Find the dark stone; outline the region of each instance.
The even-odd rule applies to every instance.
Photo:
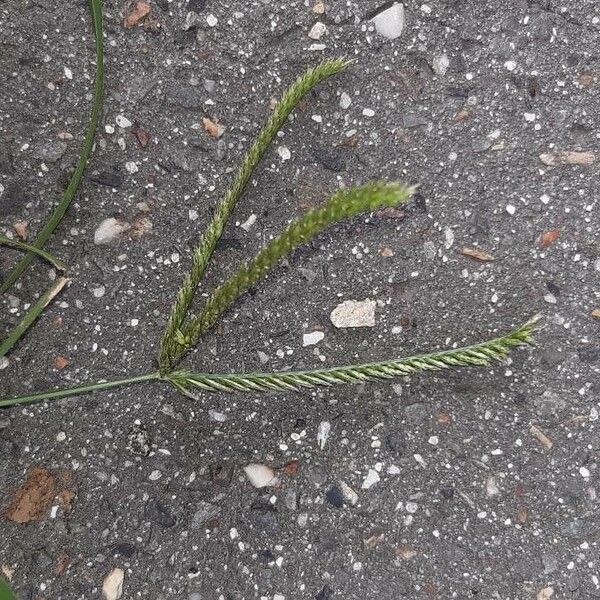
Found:
[[[471,90],[468,88],[450,87],[446,87],[446,94],[452,97],[464,98],[468,98]]]
[[[146,518],[166,528],[173,527],[177,521],[176,517],[168,510],[168,508],[158,501],[151,500],[146,507],[145,514]]]
[[[117,188],[121,186],[124,180],[123,176],[119,173],[115,171],[103,171],[96,174],[90,175],[89,179],[93,182],[108,187]]]
[[[14,214],[19,213],[31,199],[31,197],[22,183],[17,181],[14,181],[6,185],[4,192],[0,198],[0,216],[8,216]]]
[[[345,499],[343,494],[341,490],[337,486],[333,486],[326,492],[325,496],[327,501],[333,506],[337,508],[343,507]]]
[[[600,358],[600,346],[586,346],[578,349],[579,358],[582,362],[587,363],[597,362]]]
[[[315,595],[315,600],[329,600],[333,598],[334,590],[333,592],[332,588],[327,585],[326,585]]]
[[[340,172],[346,170],[346,163],[342,152],[339,150],[323,148],[322,147],[313,149],[313,154],[318,163],[322,165],[326,169],[335,172]]]
[[[403,128],[414,128],[427,125],[429,121],[424,117],[419,115],[411,114],[405,114],[402,116]]]
[[[207,4],[207,0],[188,0],[188,9],[197,13],[200,13],[206,8]]]
[[[52,558],[48,554],[48,553],[43,550],[35,553],[32,558],[35,565],[38,571],[46,569],[50,566],[53,562]]]
[[[204,104],[204,96],[200,91],[188,85],[186,85],[176,81],[171,81],[168,85],[167,102],[169,105],[189,109],[202,109]]]
[[[559,297],[560,293],[560,289],[555,283],[551,281],[547,281],[546,284],[547,289],[554,295]]]
[[[445,487],[440,488],[439,492],[442,497],[447,500],[451,500],[454,498],[454,494],[455,492],[454,488],[449,486],[445,486]]]
[[[407,446],[407,440],[405,434],[399,431],[395,431],[390,433],[386,437],[386,444],[389,450],[395,454],[401,456],[405,454]]]
[[[224,486],[228,486],[231,482],[233,475],[234,470],[234,466],[230,464],[212,464],[209,468],[210,477],[212,482],[216,484]]]
[[[419,192],[418,192],[414,194],[413,199],[413,203],[416,208],[421,212],[426,213],[427,211],[427,207],[425,197]]]
[[[126,558],[131,558],[136,552],[136,548],[133,544],[126,542],[117,543],[113,548],[114,553],[122,556]]]

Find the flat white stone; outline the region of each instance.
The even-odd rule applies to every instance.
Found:
[[[97,245],[109,244],[118,238],[120,234],[129,229],[130,225],[113,217],[111,217],[102,221],[95,231],[94,236],[94,243]]]
[[[123,589],[124,571],[120,568],[114,568],[106,577],[103,582],[102,591],[105,600],[118,600],[122,595]]]
[[[368,473],[363,481],[362,486],[361,484],[362,489],[368,489],[378,482],[380,481],[380,477],[378,473],[373,469],[369,469]]]
[[[362,301],[354,300],[347,300],[338,305],[331,313],[330,318],[333,325],[338,328],[371,327],[375,326],[375,313],[376,301],[367,299]]]
[[[377,33],[386,38],[392,40],[397,38],[401,35],[404,28],[405,18],[404,6],[400,3],[396,3],[376,15],[370,20],[375,26]]]
[[[324,339],[325,335],[324,332],[318,331],[312,331],[314,332],[303,334],[303,345],[304,347],[312,345],[315,345]]]
[[[257,488],[268,487],[266,486],[272,487],[278,485],[279,481],[275,475],[274,471],[269,466],[253,463],[251,463],[243,469],[250,482],[253,487]]]

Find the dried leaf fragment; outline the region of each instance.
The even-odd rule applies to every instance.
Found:
[[[550,600],[550,599],[554,594],[554,589],[551,587],[546,587],[542,589],[537,593],[536,600]]]
[[[21,487],[15,492],[10,503],[5,512],[5,516],[13,522],[22,524],[43,519],[46,514],[55,495],[56,487],[54,478],[49,471],[41,467],[34,467],[29,470],[25,481]]]
[[[55,357],[54,362],[55,369],[62,370],[67,367],[70,363],[69,359],[61,355],[59,355]]]
[[[558,238],[560,233],[558,229],[554,229],[545,232],[541,234],[539,241],[539,247],[543,249],[547,247],[553,243]]]
[[[588,151],[564,151],[560,152],[539,154],[539,158],[542,163],[548,166],[571,165],[590,166],[595,160],[595,153]]]
[[[594,318],[600,319],[600,308],[596,308],[591,312],[591,316]]]
[[[400,558],[405,560],[409,560],[417,556],[418,552],[414,549],[408,546],[402,546],[398,547],[395,551],[395,554]]]
[[[531,425],[529,430],[530,434],[534,436],[545,448],[546,450],[550,450],[553,446],[553,442],[546,436],[544,432],[534,425]]]
[[[207,117],[203,117],[202,121],[205,129],[208,134],[212,137],[216,139],[220,138],[223,134],[226,128],[221,125]]]
[[[123,24],[125,28],[132,28],[145,18],[151,11],[151,5],[147,2],[141,1],[137,1],[134,6],[132,10],[128,13],[124,20]]]
[[[17,221],[13,226],[16,233],[21,240],[26,241],[28,232],[28,221]]]
[[[489,262],[495,260],[494,256],[482,250],[476,248],[470,247],[463,247],[461,251],[462,254],[483,262]]]
[[[142,128],[135,122],[133,126],[130,130],[131,132],[137,140],[139,144],[142,148],[146,148],[150,142],[151,136],[149,132]]]

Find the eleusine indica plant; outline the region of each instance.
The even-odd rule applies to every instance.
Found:
[[[269,243],[252,259],[212,292],[199,312],[194,313],[192,307],[201,281],[226,224],[237,202],[243,194],[255,168],[289,115],[301,99],[323,80],[343,71],[349,63],[345,58],[325,61],[301,75],[284,93],[255,142],[247,152],[231,185],[218,205],[211,221],[193,252],[192,265],[175,299],[160,345],[157,370],[146,374],[0,400],[0,407],[79,395],[88,392],[155,380],[169,383],[182,393],[193,398],[195,391],[230,392],[296,391],[304,388],[387,379],[424,372],[464,366],[483,366],[505,358],[513,348],[531,343],[536,322],[535,318],[504,336],[467,347],[378,362],[304,371],[292,371],[268,373],[203,373],[180,367],[182,358],[216,322],[238,297],[262,280],[273,266],[296,247],[309,241],[327,227],[339,221],[382,208],[397,206],[408,201],[416,188],[397,182],[374,182],[337,191],[323,204],[291,222],[283,232]]]

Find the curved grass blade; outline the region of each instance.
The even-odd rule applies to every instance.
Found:
[[[104,79],[103,59],[102,10],[101,0],[91,0],[91,8],[95,38],[96,58],[96,68],[94,92],[94,96],[90,120],[87,127],[81,154],[67,188],[50,218],[35,238],[32,246],[41,250],[47,241],[61,221],[77,191],[93,146],[93,141],[101,110]],[[33,260],[35,253],[30,251],[14,267],[0,288],[0,294],[6,292],[17,280]]]
[[[61,276],[54,281],[54,282],[38,300],[28,311],[22,320],[8,335],[5,339],[0,342],[0,358],[7,354],[28,329],[37,319],[41,313],[45,308],[63,288],[69,280],[67,277]]]
[[[45,260],[55,267],[58,271],[65,272],[67,269],[66,265],[56,257],[48,252],[27,243],[11,239],[1,234],[0,235],[0,245],[6,245],[21,250],[31,252]]]
[[[232,392],[297,391],[303,388],[310,389],[320,386],[330,386],[335,384],[358,383],[374,380],[383,380],[430,371],[467,366],[487,366],[493,362],[505,359],[511,350],[517,347],[532,344],[534,331],[539,317],[535,317],[520,327],[506,335],[478,344],[457,349],[425,354],[389,361],[354,365],[315,370],[268,373],[242,374],[209,374],[180,371],[174,372],[166,377],[179,388],[195,388],[210,392]]]
[[[159,354],[159,363],[162,374],[172,369],[173,358],[177,353],[180,346],[177,341],[179,331],[197,291],[198,286],[232,211],[243,192],[255,168],[265,153],[273,139],[299,101],[318,84],[325,79],[342,71],[349,65],[350,61],[343,59],[325,61],[301,75],[285,92],[254,143],[246,154],[232,184],[220,202],[210,223],[193,253],[191,270],[186,276],[173,304],[168,322],[161,340]]]
[[[222,313],[242,294],[266,276],[270,269],[284,256],[300,245],[306,243],[329,225],[365,212],[370,212],[385,206],[389,207],[397,205],[408,200],[413,193],[415,188],[396,183],[373,182],[362,186],[340,190],[321,206],[308,212],[294,221],[277,237],[261,250],[253,260],[242,266],[239,270],[212,293],[201,312],[191,319],[178,337],[181,346],[171,362],[176,363],[187,350],[195,344],[206,330],[212,327]]]

